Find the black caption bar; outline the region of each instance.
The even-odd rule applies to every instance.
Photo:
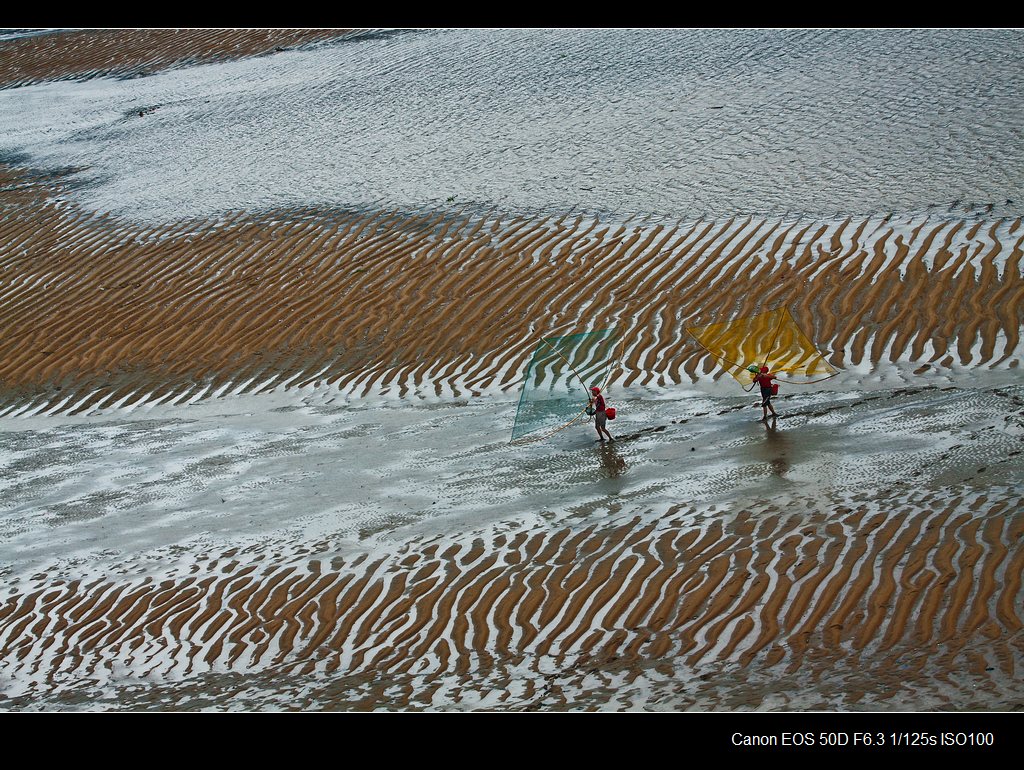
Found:
[[[705,741],[712,752],[720,751],[735,756],[785,752],[822,755],[857,754],[861,756],[937,754],[955,753],[990,757],[995,754],[1018,753],[1024,746],[1024,714],[1003,712],[872,713],[827,713],[743,714],[723,715],[720,724],[713,717],[700,727],[711,740]]]

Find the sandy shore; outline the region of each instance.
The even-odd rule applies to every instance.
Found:
[[[514,708],[1015,708],[1019,701],[1021,534],[1021,390],[1014,385],[1022,293],[1020,221],[889,217],[816,223],[745,219],[675,224],[571,218],[529,220],[445,210],[422,216],[308,210],[143,228],[81,211],[63,199],[65,180],[7,167],[2,187],[2,412],[6,420],[7,592],[0,610],[5,707],[107,707]],[[554,333],[614,323],[628,342],[613,388],[630,416],[615,448],[592,450],[586,425],[515,455],[506,446],[514,399],[536,329]],[[750,423],[749,402],[686,335],[682,325],[785,302],[834,364],[847,369],[824,393],[790,387],[780,430]],[[377,422],[323,439],[316,433],[213,451],[220,421],[188,411],[206,403],[220,412],[245,398],[284,398],[284,409],[320,409],[327,426],[347,423],[359,403],[395,403],[402,426],[382,436]],[[422,403],[479,411],[492,398],[486,426],[465,437],[448,409],[432,425],[447,425],[441,446],[422,458]],[[675,397],[711,386],[709,406],[669,417],[643,394]],[[125,418],[129,452],[111,466],[94,453]],[[290,537],[296,514],[329,520],[317,537]],[[848,485],[861,445],[873,458],[856,491]],[[693,466],[692,445],[708,463],[697,482],[676,468]],[[182,522],[168,542],[151,520]],[[176,461],[165,459],[167,442],[185,447]],[[452,509],[474,529],[451,529]],[[243,511],[278,510],[272,523]],[[220,534],[195,543],[191,527]],[[100,573],[89,566],[97,554],[111,563]],[[138,536],[119,535],[123,516]],[[220,488],[237,472],[250,481]],[[268,448],[271,461],[246,471]],[[480,501],[506,501],[490,514]],[[281,456],[294,466],[281,478]]]
[[[300,408],[285,394],[128,416],[13,421],[0,436],[3,453],[5,598],[0,607],[1,704],[6,708],[137,708],[866,709],[1012,709],[1020,707],[1022,519],[1019,488],[1024,431],[1024,390],[1015,386],[990,389],[929,388],[822,399],[823,394],[786,399],[786,416],[773,431],[751,419],[746,397],[621,401],[637,430],[600,449],[583,430],[546,444],[512,449],[494,433],[511,418],[514,404]],[[262,398],[284,407],[252,412]]]
[[[202,395],[264,391],[280,384],[322,383],[345,395],[458,396],[515,389],[538,334],[617,326],[628,343],[616,381],[623,386],[692,383],[716,371],[716,364],[685,332],[683,327],[785,304],[833,365],[847,370],[905,361],[917,375],[963,367],[1002,369],[1017,367],[1021,300],[1024,296],[1020,220],[967,220],[957,217],[875,218],[818,223],[747,219],[690,223],[602,222],[580,216],[527,220],[446,210],[414,217],[391,212],[360,214],[294,210],[255,220],[240,212],[208,222],[187,221],[143,228],[79,210],[61,199],[61,183],[8,168],[2,175],[0,241],[3,245],[0,376],[5,386],[0,414],[79,413],[102,406],[185,401]]]
[[[118,709],[221,710],[1024,710],[1022,584],[1024,569],[1024,387],[1020,382],[1024,232],[1014,204],[931,207],[918,213],[820,218],[745,215],[699,218],[581,213],[569,204],[552,215],[457,204],[444,186],[436,206],[266,206],[186,219],[130,219],[83,206],[82,188],[106,183],[83,167],[38,169],[16,152],[0,161],[0,710]],[[345,31],[151,31],[41,35],[1,42],[0,88],[57,78],[125,77],[326,40]],[[608,395],[620,412],[613,444],[600,446],[586,423],[526,446],[509,445],[519,388],[538,337],[614,326],[626,344]],[[684,328],[784,305],[840,375],[816,386],[783,385],[777,423],[757,422],[760,410]],[[288,54],[266,86],[211,106],[210,114],[270,116],[236,141],[245,147],[264,126],[288,139],[290,107],[329,124],[337,91],[318,91],[311,73],[327,61]],[[102,105],[80,132],[73,118],[54,141],[116,146],[190,127],[207,113],[163,109],[164,125],[127,99]],[[410,37],[398,47],[334,56],[331,84],[364,62],[368,79],[410,88],[445,40]],[[521,48],[515,41],[478,53],[488,73]],[[417,128],[404,147],[434,163]],[[598,49],[575,46],[629,57],[612,31]],[[245,178],[259,200],[275,200],[259,175]],[[46,118],[24,135],[41,147]],[[555,53],[545,67],[575,71]],[[416,104],[428,118],[445,105]]]
[[[78,80],[104,76],[138,77],[171,68],[253,56],[342,36],[353,31],[346,29],[112,29],[42,34],[0,41],[0,88],[10,88],[46,81],[70,79]]]

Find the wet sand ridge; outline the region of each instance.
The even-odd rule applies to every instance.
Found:
[[[942,685],[956,703],[981,696],[967,690],[984,682],[986,707],[1012,699],[1021,652],[1019,597],[1024,519],[999,492],[947,499],[933,493],[908,492],[885,514],[868,502],[837,506],[828,514],[817,499],[791,500],[782,508],[759,503],[735,515],[679,505],[660,516],[625,512],[604,523],[554,527],[505,527],[453,537],[413,538],[391,554],[369,554],[329,563],[296,552],[283,562],[260,549],[227,552],[158,578],[39,581],[7,596],[0,607],[0,648],[8,678],[21,680],[29,670],[55,692],[74,688],[61,674],[73,671],[78,682],[109,683],[120,665],[153,683],[234,670],[273,670],[278,677],[367,676],[398,687],[398,695],[370,687],[373,705],[430,706],[435,692],[470,673],[504,692],[501,707],[580,707],[594,696],[584,689],[587,675],[620,676],[623,693],[654,664],[686,681],[737,665],[779,679],[800,676],[809,692],[844,691],[846,706],[877,704],[910,687],[935,698]],[[721,703],[743,688],[736,680],[705,696]],[[555,670],[565,680],[557,690],[546,688],[545,674]],[[850,674],[862,667],[868,678]]]
[[[685,332],[683,327],[785,304],[830,362],[839,368],[906,360],[927,369],[1017,366],[1024,279],[1021,270],[1022,231],[1019,220],[972,220],[931,216],[808,222],[746,218],[694,223],[606,222],[581,216],[527,219],[444,210],[420,214],[288,210],[256,219],[238,211],[213,221],[170,222],[156,228],[131,225],[54,200],[63,183],[8,168],[0,181],[0,380],[5,384],[0,414],[75,413],[115,404],[164,403],[317,382],[349,394],[454,396],[515,387],[538,336],[617,325],[625,341],[619,383],[669,386],[714,373],[718,366]]]

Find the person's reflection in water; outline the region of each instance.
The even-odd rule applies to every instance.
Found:
[[[788,442],[784,432],[777,431],[777,418],[773,417],[764,421],[766,431],[767,455],[769,466],[773,474],[783,478],[790,467],[788,460]]]
[[[627,467],[625,460],[618,454],[614,442],[606,442],[601,445],[598,450],[602,469],[607,476],[611,478],[617,477],[625,471]]]

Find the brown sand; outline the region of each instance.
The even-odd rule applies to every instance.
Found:
[[[951,245],[967,222],[941,221],[919,224],[908,241],[889,222],[787,225],[749,220],[650,227],[546,219],[517,223],[445,212],[409,218],[387,213],[357,215],[303,210],[280,213],[275,222],[233,214],[224,223],[185,221],[152,228],[129,225],[52,202],[63,182],[6,167],[0,171],[0,322],[0,413],[22,407],[78,412],[123,401],[175,399],[216,392],[265,390],[289,379],[292,386],[324,381],[356,395],[395,392],[405,397],[414,388],[457,395],[490,387],[513,388],[534,344],[529,328],[552,333],[617,324],[628,342],[621,369],[625,384],[661,384],[689,380],[717,369],[715,363],[683,331],[683,327],[784,302],[833,364],[841,367],[908,357],[931,368],[999,365],[1012,355],[1018,343],[1024,285],[1020,264],[1024,231],[1017,230],[1006,243],[1007,222],[988,222],[953,254]]]
[[[444,210],[421,215],[295,210],[256,220],[239,211],[215,221],[132,225],[58,201],[67,178],[0,166],[0,415],[50,410],[75,414],[119,402],[184,400],[202,392],[262,392],[284,381],[329,383],[351,393],[473,393],[490,387],[513,388],[535,344],[529,329],[553,333],[617,324],[628,342],[621,377],[634,385],[691,381],[717,369],[682,327],[783,302],[837,367],[909,358],[926,369],[999,366],[1016,354],[1024,293],[1020,222],[937,219],[912,223],[873,219],[786,223],[745,218],[695,223],[605,223],[582,217],[521,219]],[[748,706],[752,695],[737,695],[736,666],[798,692],[844,692],[847,703],[877,702],[909,685],[936,702],[973,702],[954,672],[965,671],[1003,703],[1013,701],[1023,643],[1020,603],[1024,526],[1018,494],[995,486],[984,494],[922,488],[835,503],[799,497],[784,506],[761,501],[713,515],[682,503],[663,516],[626,514],[599,522],[407,540],[398,550],[348,559],[279,561],[275,554],[226,552],[170,578],[55,579],[44,572],[12,589],[0,600],[0,657],[13,677],[31,671],[51,684],[68,671],[85,678],[120,664],[155,677],[272,669],[278,678],[329,672],[365,699],[341,705],[417,707],[461,702],[451,675],[489,682],[507,708],[574,708],[582,692],[627,692],[629,684],[684,673],[695,688],[678,696],[710,708]]]
[[[338,675],[416,676],[407,705],[423,704],[431,681],[452,672],[541,679],[541,660],[570,674],[592,669],[630,671],[654,659],[695,673],[733,662],[826,681],[833,670],[869,666],[875,680],[927,681],[937,663],[949,672],[973,659],[979,679],[1000,692],[1017,677],[1022,644],[1018,595],[1023,559],[1024,517],[1008,498],[941,501],[935,493],[907,492],[890,504],[901,516],[871,513],[865,506],[825,515],[816,499],[790,502],[785,513],[761,503],[738,515],[694,520],[692,508],[654,519],[635,516],[603,526],[495,533],[487,543],[477,533],[428,544],[411,540],[402,551],[368,563],[310,562],[305,569],[269,564],[224,572],[215,558],[187,577],[164,581],[109,579],[51,585],[40,575],[38,589],[13,592],[0,604],[0,655],[15,668],[44,665],[51,675],[64,663],[85,677],[130,653],[139,671],[246,670],[272,663],[280,677],[306,670],[310,662]],[[979,637],[998,653],[995,658],[976,657]],[[573,707],[549,691],[548,706]],[[989,516],[1001,505],[1002,517]]]
[[[353,31],[346,29],[97,29],[72,32],[51,33],[0,41],[0,88],[16,87],[44,81],[68,79],[86,79],[103,76],[136,77],[167,69],[259,55],[342,36]]]

